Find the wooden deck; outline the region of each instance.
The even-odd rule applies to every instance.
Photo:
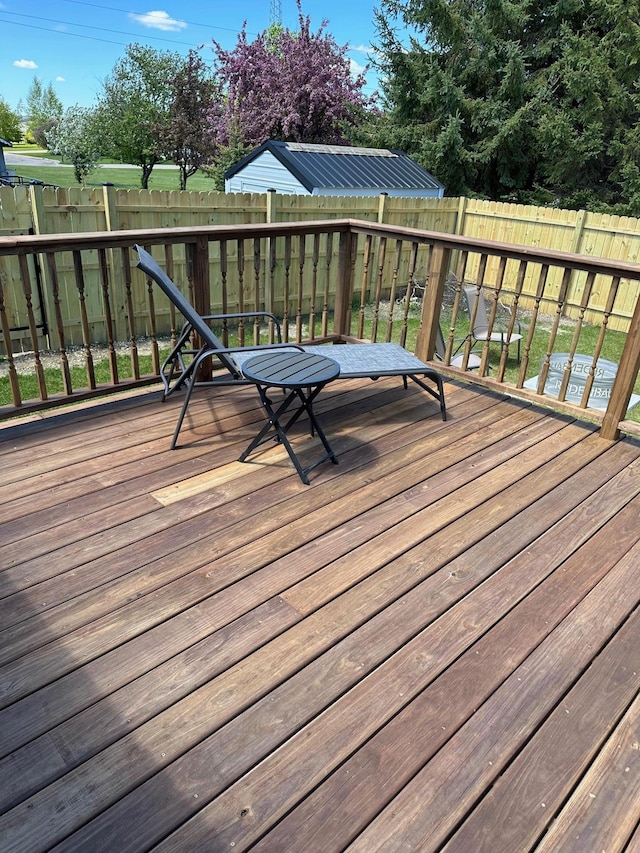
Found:
[[[448,381],[449,420],[442,424],[435,403],[422,393],[391,381],[335,384],[320,395],[318,411],[341,461],[317,468],[306,488],[278,446],[236,463],[261,420],[255,389],[245,388],[198,394],[177,451],[168,450],[179,399],[160,405],[157,391],[12,425],[0,431],[0,596],[0,847],[1,851],[300,851],[597,852],[640,851],[640,467],[638,442],[603,442],[591,427],[525,404]],[[301,430],[296,443],[313,454],[317,446]]]

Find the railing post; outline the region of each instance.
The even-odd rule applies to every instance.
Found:
[[[423,361],[431,360],[434,356],[436,341],[437,324],[439,323],[441,308],[447,276],[451,262],[452,250],[441,244],[434,244],[431,251],[428,278],[423,299],[420,323],[416,342],[415,355]]]
[[[352,249],[354,236],[350,230],[340,232],[338,256],[338,269],[335,298],[334,319],[334,333],[340,336],[349,335],[349,322],[353,284],[352,275]]]
[[[601,425],[600,436],[605,439],[614,441],[619,435],[619,422],[624,419],[628,407],[640,366],[640,298],[636,303],[634,313],[629,328],[614,381],[608,406]]]

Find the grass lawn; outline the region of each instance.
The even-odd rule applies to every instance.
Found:
[[[85,187],[100,187],[108,181],[118,188],[133,189],[140,189],[141,168],[98,167],[90,173],[85,183]],[[76,181],[72,166],[44,166],[40,167],[28,166],[15,167],[15,171],[24,178],[41,180],[46,183],[68,188],[83,186]],[[179,190],[179,176],[177,166],[170,169],[154,169],[149,180],[149,190]],[[199,172],[188,179],[187,188],[193,191],[214,191],[214,181]]]

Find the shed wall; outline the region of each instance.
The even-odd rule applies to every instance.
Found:
[[[278,193],[293,194],[309,194],[308,190],[278,161],[271,152],[265,151],[228,180],[225,181],[225,192],[265,192],[270,189],[275,189]]]

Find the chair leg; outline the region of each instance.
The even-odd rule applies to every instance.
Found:
[[[447,420],[444,388],[442,379],[439,374],[435,373],[424,374],[436,384],[438,390],[436,391],[430,387],[417,376],[412,374],[409,377],[424,390],[437,400],[439,401],[442,418],[443,422]]]

